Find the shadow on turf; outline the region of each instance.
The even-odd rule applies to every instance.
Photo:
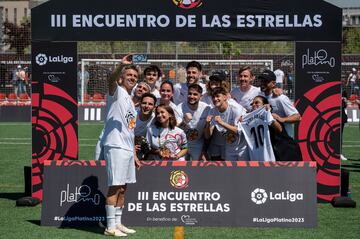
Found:
[[[63,227],[57,227],[60,229],[72,229],[79,230],[91,233],[102,234],[103,234],[104,230],[105,229],[99,226],[88,226],[80,227],[82,226],[74,227],[65,227],[61,226]],[[27,220],[28,222],[38,226],[41,226],[41,221],[39,220]]]
[[[35,225],[40,226],[41,225],[41,221],[39,220],[26,220],[29,222]]]
[[[26,196],[25,193],[15,192],[13,193],[0,193],[0,198],[2,198],[12,200],[16,200],[25,196]]]

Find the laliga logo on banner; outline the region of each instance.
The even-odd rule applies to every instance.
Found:
[[[73,62],[73,57],[67,57],[62,55],[58,56],[46,56],[45,54],[41,53],[39,53],[35,58],[36,63],[41,66],[42,66],[48,63],[46,62],[57,63],[62,63],[66,64],[70,62]]]
[[[268,194],[265,190],[260,188],[256,188],[251,194],[251,199],[254,203],[258,205],[263,204],[269,199],[269,200],[286,201],[294,202],[299,200],[303,200],[303,193],[290,193],[289,191],[276,193],[270,192],[268,196]]]
[[[175,3],[174,4],[183,9],[190,9],[200,7],[202,4],[202,0],[171,0]]]
[[[170,175],[170,184],[174,187],[178,189],[180,189],[188,187],[189,179],[188,175],[185,172],[181,170],[174,170],[176,171],[172,171]]]
[[[45,54],[39,53],[35,58],[37,64],[41,66],[46,64],[48,60],[47,56]]]
[[[268,197],[268,196],[265,190],[264,189],[256,188],[251,194],[251,200],[256,204],[261,204],[265,203]]]

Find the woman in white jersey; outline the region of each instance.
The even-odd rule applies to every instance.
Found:
[[[173,109],[169,106],[163,105],[165,104],[161,104],[156,108],[155,115],[155,122],[147,131],[147,140],[151,147],[151,151],[149,155],[148,159],[153,160],[178,160],[183,161],[185,160],[185,156],[188,150],[187,145],[187,139],[184,131],[176,126],[177,123]]]

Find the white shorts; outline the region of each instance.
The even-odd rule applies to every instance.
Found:
[[[108,177],[108,186],[114,186],[125,185],[129,183],[136,183],[136,171],[134,157],[134,152],[132,151],[125,150],[121,148],[112,147],[104,146],[104,154],[106,162],[107,173]]]

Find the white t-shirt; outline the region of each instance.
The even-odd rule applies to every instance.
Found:
[[[279,96],[274,96],[271,94],[268,96],[266,96],[269,102],[272,107],[272,112],[277,114],[281,117],[287,117],[299,113],[290,100],[287,96],[283,94]],[[284,123],[284,126],[286,131],[291,138],[293,135],[293,131],[292,124],[288,123]]]
[[[280,69],[278,69],[274,71],[275,77],[276,75],[276,83],[281,83],[281,84],[285,82],[283,82],[284,76],[284,72]]]
[[[109,96],[109,102],[110,104],[109,111],[106,117],[106,122],[105,129],[103,137],[103,145],[105,146],[116,147],[131,151],[135,150],[134,149],[134,130],[136,121],[136,117],[137,113],[133,103],[131,97],[125,89],[119,86],[117,86],[116,90],[113,96]]]
[[[245,137],[248,146],[250,159],[252,161],[275,161],[275,158],[273,150],[270,139],[269,127],[274,121],[270,111],[266,111],[265,107],[262,107],[246,115],[241,123],[241,127],[239,127],[242,131]]]
[[[245,92],[241,91],[240,88],[236,88],[231,91],[231,95],[234,100],[239,104],[242,106],[249,112],[251,111],[251,104],[254,98],[259,95],[263,95],[259,87],[251,86],[249,90]]]
[[[188,88],[188,84],[186,83],[179,83],[175,85],[174,86],[174,91],[173,100],[176,105],[177,105],[183,102],[187,102]],[[202,95],[206,93],[206,86],[202,83],[196,83],[198,84],[202,87],[203,91]]]
[[[183,102],[177,106],[178,110],[179,113],[182,119],[186,113],[190,113],[192,115],[192,119],[187,125],[186,123],[186,127],[184,130],[187,136],[189,148],[191,152],[191,148],[194,147],[198,148],[203,146],[203,139],[204,141],[203,134],[204,128],[206,123],[206,119],[210,109],[210,106],[203,102],[199,102],[198,107],[195,111],[189,108],[188,104],[187,102]]]
[[[146,137],[152,149],[165,148],[169,150],[171,154],[176,154],[180,152],[183,148],[187,147],[187,139],[185,134],[183,130],[177,127],[173,129],[165,128],[158,128],[156,125],[152,124],[150,128],[148,128],[147,132]],[[158,155],[151,154],[149,157],[150,160],[161,160],[160,156]],[[178,159],[183,162],[186,157],[182,157]]]
[[[213,118],[210,124],[211,127],[214,126],[214,130],[211,139],[210,148],[213,144],[215,147],[220,146],[222,154],[221,157],[224,159],[232,161],[238,160],[239,157],[245,157],[246,143],[245,139],[240,134],[236,134],[229,132],[224,128],[217,123]],[[227,123],[235,126],[239,120],[241,116],[243,116],[247,111],[240,105],[236,106],[228,103],[228,108],[223,112],[219,112],[217,108],[213,108],[209,111],[209,115],[213,115],[214,117],[219,115],[223,121]]]
[[[159,90],[154,87],[154,88],[150,93],[154,95],[154,96],[157,98],[158,102],[161,97],[159,91]]]

